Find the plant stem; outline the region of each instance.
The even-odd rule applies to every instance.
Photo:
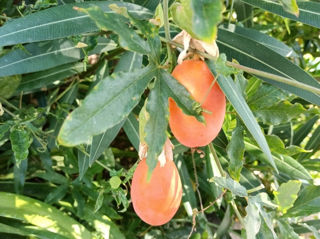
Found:
[[[0,102],[1,102],[14,109],[15,110],[19,110],[16,106],[12,104],[8,101],[2,97],[0,97]]]
[[[248,73],[263,77],[282,83],[306,90],[313,93],[320,95],[320,89],[303,83],[297,81],[292,79],[287,78],[277,75],[262,71],[252,68],[244,66],[234,62],[226,61],[227,66],[242,70]],[[206,53],[193,49],[191,50],[195,51],[198,54],[209,59],[215,60],[216,59],[212,56]],[[161,41],[168,42],[173,45],[180,48],[183,48],[183,45],[172,41],[167,41],[166,39],[162,38],[161,37]]]
[[[2,107],[5,112],[14,118],[16,118],[16,115],[15,115],[10,111],[3,107]]]
[[[231,202],[231,207],[232,205],[233,209],[235,212],[239,220],[239,221],[243,228],[245,228],[245,223],[235,203],[233,199]]]
[[[167,48],[167,52],[168,56],[167,63],[171,64],[172,62],[172,55],[170,43],[171,41],[170,32],[170,28],[168,14],[168,0],[163,0],[163,11],[164,23],[165,35]]]

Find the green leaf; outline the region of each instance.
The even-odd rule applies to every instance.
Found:
[[[102,238],[117,239],[124,239],[126,238],[119,229],[117,225],[113,222],[111,220],[108,216],[98,213],[100,212],[94,213],[94,212],[93,208],[90,208],[86,206],[84,209],[85,216],[86,220],[90,222],[95,229],[95,230],[101,234]]]
[[[175,162],[181,178],[182,185],[183,190],[182,199],[183,205],[189,217],[192,217],[193,213],[193,208],[194,210],[197,206],[197,201],[194,190],[193,191],[192,181],[189,174],[186,163],[185,164],[184,158],[180,155],[179,154],[176,158]]]
[[[288,210],[286,215],[287,217],[308,216],[314,213],[318,213],[320,210],[320,186],[315,186],[311,185],[306,187],[299,193],[299,194],[297,199],[294,204],[292,208]]]
[[[168,98],[164,92],[163,85],[165,84],[162,79],[158,76],[154,83],[154,85],[149,95],[146,107],[146,110],[148,114],[148,118],[144,129],[145,135],[145,141],[148,147],[147,162],[150,173],[156,166],[158,161],[157,158],[160,154],[163,149],[167,136],[166,132],[168,123],[169,112],[168,105]]]
[[[298,2],[299,12],[299,17],[296,16],[286,12],[283,8],[283,4],[278,1],[262,0],[241,0],[241,1],[256,7],[258,7],[271,12],[287,18],[307,24],[315,27],[320,28],[320,3],[312,1],[302,1]],[[282,0],[285,1],[295,1],[293,0]]]
[[[217,78],[219,85],[228,99],[235,109],[242,120],[261,148],[266,155],[269,163],[273,166],[273,168],[277,170],[276,166],[273,159],[268,145],[259,125],[258,124],[253,114],[242,95],[242,93],[237,90],[235,84],[230,76],[226,77],[222,75]],[[214,68],[212,60],[209,64],[211,69],[214,74]]]
[[[118,176],[114,176],[110,178],[109,182],[112,189],[116,189],[120,187],[118,186],[120,186],[122,182],[120,178]]]
[[[207,179],[207,180],[214,179],[214,177],[222,177],[221,173],[216,162],[215,161],[213,154],[210,149],[210,143],[205,153],[206,155],[205,160],[205,164],[206,168],[205,175]],[[213,197],[213,199],[216,199],[223,191],[221,187],[220,186],[213,183],[210,183],[209,185],[211,193]],[[217,201],[217,204],[220,208],[222,201],[222,199]],[[219,157],[219,160],[223,159],[221,158],[223,157]],[[226,162],[228,161],[226,160],[225,160]]]
[[[219,28],[217,43],[220,51],[225,53],[227,55],[229,60],[235,59],[243,65],[252,68],[288,78],[294,81],[295,80],[320,89],[319,83],[310,75],[284,57],[265,46],[261,43],[250,38],[222,28]],[[315,104],[320,105],[320,96],[297,87],[278,82],[266,78],[258,77],[269,83],[292,93],[306,100]],[[273,60],[277,58],[277,61]]]
[[[316,239],[320,239],[320,234],[318,229],[313,226],[309,225],[306,223],[302,223],[302,226],[306,228],[311,232],[312,232],[315,238]]]
[[[283,174],[290,179],[303,179],[308,181],[312,180],[312,178],[310,174],[297,160],[292,158],[292,157],[285,155],[280,155],[274,154],[273,157],[275,163],[280,173]],[[246,141],[245,142],[246,150],[250,153],[255,155],[255,157],[264,162],[268,163],[268,159],[267,158],[264,154],[260,152],[259,148],[252,144]]]
[[[239,181],[240,179],[240,175],[243,165],[243,159],[245,146],[244,143],[243,134],[243,130],[242,126],[238,124],[236,128],[233,130],[232,135],[230,142],[227,147],[227,153],[230,160],[229,162],[228,171],[230,175],[234,180]]]
[[[245,222],[246,236],[247,239],[255,239],[260,229],[261,224],[261,220],[259,212],[259,208],[256,204],[254,200],[250,197],[249,196],[248,205],[246,208],[246,212],[247,214],[245,218],[244,217]]]
[[[268,84],[261,84],[256,92],[248,98],[248,104],[253,110],[258,109],[271,107],[277,103],[287,98],[288,94],[287,94],[280,89]]]
[[[81,9],[80,11],[88,14],[96,23],[99,28],[105,31],[111,30],[119,35],[119,43],[123,48],[138,52],[144,54],[150,53],[150,47],[133,29],[128,26],[126,18],[118,14],[114,15],[109,13],[104,13],[102,9],[98,7],[91,7],[87,9]]]
[[[163,87],[164,87],[167,96],[172,98],[182,110],[185,114],[195,116],[200,122],[204,122],[204,117],[202,116],[199,103],[194,100],[190,94],[190,92],[174,78],[167,72],[161,69],[160,74],[161,80],[165,83]]]
[[[247,28],[239,26],[239,25],[230,24],[228,25],[224,25],[220,28],[224,28],[230,31],[251,39],[257,42],[263,43],[263,45],[269,48],[275,52],[276,52],[284,57],[298,57],[298,56],[294,50],[283,42],[279,40],[261,32],[252,28]]]
[[[222,13],[224,10],[223,2],[219,0],[213,0],[209,1],[205,0],[191,0],[191,6],[193,14],[192,19],[192,29],[197,38],[201,40],[206,42],[211,43],[215,40],[217,33],[217,27],[218,23],[222,20]]]
[[[63,80],[73,75],[79,74],[85,70],[84,63],[71,63],[56,67],[51,69],[29,74],[23,76],[21,81],[18,87],[15,92],[16,95],[22,92],[25,94],[31,93],[38,90],[42,88],[49,88],[54,87],[58,84],[64,83]]]
[[[28,160],[24,160],[19,163],[21,164],[15,164],[14,167],[14,185],[15,191],[16,193],[21,194],[24,192],[24,186],[27,172],[28,166]]]
[[[1,124],[0,127],[0,140],[3,139],[7,132],[8,132],[10,128],[9,124]]]
[[[29,148],[32,142],[32,139],[29,132],[24,128],[22,127],[16,126],[10,129],[10,136],[11,146],[14,153],[15,160],[18,166],[23,160],[27,159],[29,152]]]
[[[262,234],[267,234],[270,236],[266,238],[277,238],[275,233],[273,227],[272,219],[270,213],[266,212],[263,206],[270,208],[274,208],[275,205],[271,203],[266,193],[261,193],[253,197],[248,197],[248,205],[246,209],[247,215],[244,220],[245,220],[245,224],[247,239],[252,238],[252,239],[259,238],[265,238],[260,236]]]
[[[297,195],[299,191],[301,186],[301,182],[296,180],[291,180],[289,181],[281,184],[277,191],[274,191],[273,193],[275,197],[275,202],[279,205],[278,210],[282,212],[282,213],[286,213],[288,209],[292,207],[298,196],[299,195]]]
[[[170,9],[171,10],[171,14],[175,23],[182,29],[189,33],[191,36],[196,38],[196,34],[193,31],[193,23],[192,25],[193,14],[191,6],[191,1],[193,0],[183,0],[179,2],[175,1],[172,5]]]
[[[93,166],[92,165],[96,159],[98,159],[115,138],[119,132],[122,127],[124,123],[124,121],[121,121],[120,123],[116,125],[111,128],[107,129],[106,132],[103,133],[99,135],[94,136],[92,140],[92,143],[90,149],[90,155],[88,161],[89,159],[89,166]]]
[[[56,239],[68,239],[68,238],[50,231],[41,230],[40,228],[36,227],[32,227],[28,225],[22,224],[14,223],[14,225],[8,225],[1,223],[0,224],[0,232],[11,234],[10,239],[16,238],[11,235],[18,235],[28,237],[32,236],[36,236],[37,238]],[[17,237],[20,238],[22,237]]]
[[[73,146],[79,144],[88,142],[94,134],[96,135],[101,133],[117,124],[126,118],[134,107],[138,102],[149,81],[153,78],[155,69],[151,66],[128,73],[119,72],[108,77],[97,85],[85,99],[82,103],[80,107],[73,111],[67,118],[62,126],[58,136],[58,139],[61,144],[68,146]]]
[[[181,28],[185,30],[193,37],[200,40],[210,43],[216,38],[217,32],[217,25],[222,19],[222,13],[224,9],[223,3],[219,0],[208,1],[200,0],[202,1],[190,0],[181,0],[180,2],[176,2],[172,5],[171,10],[173,18],[176,24]]]
[[[11,97],[14,92],[15,92],[19,85],[21,80],[21,76],[19,75],[14,75],[12,76],[0,77],[0,97],[4,98],[8,98]],[[1,72],[0,74],[1,76]]]
[[[0,58],[0,76],[5,76],[40,71],[44,70],[61,65],[77,61],[84,58],[83,49],[78,48],[76,43],[70,40],[66,39],[59,39],[59,40],[28,44],[24,46],[25,50],[17,49],[12,51],[5,55]],[[97,46],[91,51],[87,54],[92,54],[99,53],[104,50],[105,47],[109,47],[114,49],[116,46],[113,42],[102,37],[97,38]],[[90,40],[90,38],[86,38],[80,41],[85,42]]]
[[[136,52],[130,52],[128,51],[121,55],[120,59],[115,68],[115,72],[119,72],[121,71],[126,72],[130,72],[134,70],[142,67],[142,65],[143,55]]]
[[[306,111],[302,105],[297,103],[293,104],[287,101],[285,101],[275,105],[274,105],[268,108],[263,108],[256,110],[254,110],[254,114],[265,124],[276,125],[287,122],[289,122],[294,118],[298,117],[298,116]]]
[[[139,144],[140,140],[139,137],[139,123],[137,119],[133,113],[131,112],[127,118],[123,126],[123,128],[131,143],[133,145],[137,152],[139,151]]]
[[[316,115],[303,124],[296,130],[295,131],[293,136],[293,140],[292,144],[295,145],[300,145],[302,141],[306,138],[311,131],[313,127],[313,126],[317,121],[319,117],[320,116]]]
[[[293,145],[286,147],[285,146],[284,142],[276,135],[266,135],[266,138],[269,146],[272,152],[281,154],[285,154],[289,156],[291,156],[299,153],[306,152],[306,150],[297,146]]]
[[[95,204],[94,211],[95,213],[98,212],[101,207],[102,207],[104,199],[104,189],[101,189],[99,192],[98,197]]]
[[[215,177],[211,180],[210,178],[210,181],[212,181],[216,183],[218,185],[231,191],[232,193],[233,194],[240,197],[244,197],[248,195],[247,194],[246,188],[241,185],[237,182],[233,180],[230,178],[219,177]]]
[[[47,204],[37,200],[27,197],[19,195],[8,193],[0,192],[0,214],[2,217],[6,217],[24,221],[28,223],[36,226],[45,230],[47,230],[66,237],[72,239],[92,238],[91,233],[87,229],[72,218],[63,213],[55,208]]]
[[[102,8],[105,13],[116,15],[108,6],[115,3],[121,7],[126,7],[129,13],[138,18],[143,19],[147,19],[152,17],[152,13],[147,9],[137,5],[118,1],[109,1],[105,2],[97,1],[90,1],[90,2],[70,4],[67,4],[43,10],[9,22],[0,28],[0,46],[13,45],[19,43],[24,43],[48,40],[57,39],[89,32],[93,32],[98,30],[98,28],[88,15],[78,12],[73,9],[74,6],[85,8],[95,5]]]
[[[280,231],[280,238],[287,238],[294,239],[298,239],[300,238],[298,234],[294,231],[292,227],[286,220],[282,219],[278,219],[277,221]]]
[[[89,152],[91,147],[89,144],[84,147],[80,147],[78,150],[78,163],[79,175],[79,179],[82,180],[89,167],[89,154],[86,152]]]
[[[281,4],[282,3],[284,10],[296,16],[297,18],[299,15],[299,10],[296,0],[280,0]]]
[[[304,159],[309,157],[320,149],[320,125],[319,125],[312,134],[312,135],[308,141],[305,147],[306,150],[312,150],[312,152],[308,153],[304,153],[299,156],[299,160]]]
[[[59,201],[65,197],[68,191],[68,186],[66,183],[65,185],[61,185],[58,187],[53,191],[48,194],[45,200],[46,203],[51,204],[55,203]]]

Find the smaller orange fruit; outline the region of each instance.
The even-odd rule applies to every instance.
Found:
[[[134,209],[138,216],[145,222],[153,226],[157,226],[162,225],[170,221],[177,211],[180,205],[182,196],[182,186],[179,174],[175,164],[172,160],[166,160],[165,165],[161,167],[159,162],[153,171],[150,180],[147,180],[148,172],[148,168],[145,157],[138,165],[133,176],[131,190],[131,197]]]

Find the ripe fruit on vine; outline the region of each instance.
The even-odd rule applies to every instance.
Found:
[[[169,99],[169,113],[170,111],[169,124],[173,134],[181,144],[190,147],[200,147],[209,144],[218,134],[222,126],[225,114],[226,102],[225,97],[217,82],[214,82],[214,77],[205,62],[198,60],[185,60],[179,65],[177,65],[171,75],[180,82],[190,93],[195,100],[199,102],[204,110],[212,113],[203,112],[202,114],[205,118],[206,124],[199,122],[195,117],[184,114],[171,97]]]
[[[182,194],[182,187],[179,174],[175,164],[172,160],[166,160],[165,165],[161,167],[159,161],[148,182],[148,167],[145,158],[138,165],[133,176],[131,190],[131,197],[134,209],[138,216],[145,222],[153,226],[158,226],[167,223],[174,216],[180,205]]]

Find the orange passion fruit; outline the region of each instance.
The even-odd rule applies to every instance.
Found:
[[[200,103],[205,112],[201,112],[204,117],[206,122],[205,124],[198,121],[195,117],[184,114],[172,98],[169,98],[169,110],[170,114],[169,119],[169,125],[173,134],[180,143],[189,147],[200,147],[209,144],[218,134],[221,129],[224,120],[226,104],[225,96],[205,62],[200,60],[184,60],[181,64],[176,66],[171,75],[182,84],[190,93],[193,98]]]
[[[182,187],[179,174],[175,164],[172,160],[167,160],[163,167],[159,162],[153,171],[148,182],[148,168],[145,157],[138,165],[133,176],[131,190],[131,197],[134,209],[137,215],[145,222],[153,226],[159,226],[164,224],[171,220],[179,208],[182,196]]]

